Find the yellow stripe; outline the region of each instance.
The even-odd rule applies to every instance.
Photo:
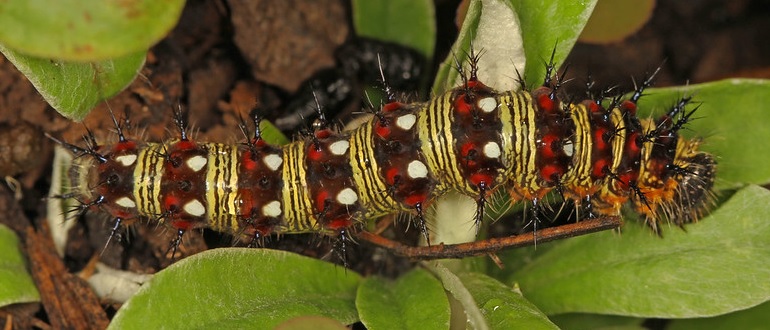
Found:
[[[526,164],[526,154],[528,150],[529,131],[529,126],[523,124],[525,119],[524,109],[526,108],[526,105],[521,98],[520,93],[512,94],[513,107],[509,109],[512,113],[515,136],[514,160],[515,170],[513,178],[517,178],[518,182],[517,182],[520,187],[525,186],[525,179],[528,172],[528,168]]]
[[[135,180],[133,194],[138,207],[138,212],[144,216],[153,217],[159,216],[162,211],[160,199],[160,191],[163,174],[164,159],[161,157],[164,152],[161,144],[148,144],[146,148],[142,148],[139,155],[137,164],[134,169],[134,176]]]
[[[528,152],[527,170],[529,182],[528,186],[532,191],[539,190],[538,179],[539,177],[538,168],[536,164],[537,152],[536,137],[537,139],[537,130],[536,121],[538,108],[537,110],[530,95],[526,94],[528,99],[525,103],[527,112],[527,118],[529,126],[527,144]]]
[[[232,232],[238,232],[238,227],[237,218],[238,210],[236,201],[237,199],[237,186],[238,182],[237,163],[238,158],[237,149],[227,145],[217,144],[209,144],[208,160],[208,164],[206,176],[206,182],[210,183],[215,182],[221,182],[215,186],[207,185],[206,197],[208,208],[209,219],[213,227],[221,229],[227,229]]]
[[[284,164],[282,173],[284,185],[282,192],[284,202],[282,203],[285,220],[287,225],[286,232],[295,233],[312,231],[318,229],[317,220],[312,209],[312,203],[309,194],[305,166],[304,168],[305,157],[304,153],[305,147],[305,141],[299,141],[284,147],[283,158]]]
[[[515,159],[515,170],[512,177],[519,178],[519,186],[530,192],[540,189],[537,183],[538,176],[535,162],[536,158],[536,128],[535,124],[536,114],[536,110],[530,95],[524,92],[518,93],[512,93],[513,106],[509,109],[513,112],[513,120],[514,130],[519,134],[514,134],[516,139],[514,151]]]
[[[476,192],[475,187],[471,186],[460,170],[458,155],[457,142],[453,134],[451,129],[454,125],[454,114],[456,110],[453,107],[453,99],[450,94],[445,94],[444,100],[440,103],[441,109],[437,109],[439,115],[442,120],[441,125],[434,126],[434,129],[444,133],[445,139],[449,142],[443,150],[443,165],[447,170],[447,178],[451,179],[447,184],[454,184],[450,187],[462,191],[466,191],[472,194]]]
[[[452,120],[454,113],[452,105],[452,93],[448,92],[431,102],[424,110],[419,113],[419,137],[422,142],[421,149],[426,159],[429,171],[435,175],[438,182],[436,191],[440,192],[450,188],[474,192],[473,187],[469,188],[468,184],[459,170],[456,149],[456,142],[452,133]]]
[[[509,91],[498,96],[497,103],[500,105],[498,109],[501,123],[502,123],[501,138],[501,144],[502,154],[501,158],[503,161],[504,168],[501,174],[504,184],[511,176],[514,173],[516,164],[515,159],[516,138],[514,135],[513,117],[512,119],[511,107],[515,106],[512,92]]]
[[[641,150],[641,162],[639,176],[639,181],[643,184],[652,185],[649,181],[655,178],[648,178],[648,171],[649,161],[651,157],[651,153],[654,146],[655,140],[658,137],[653,137],[652,141],[647,141],[643,143]],[[655,123],[651,120],[639,120],[642,127],[642,132],[639,134],[645,135],[652,131],[655,127]],[[679,149],[679,142],[677,145],[677,153]],[[662,185],[662,182],[659,183]]]
[[[219,146],[214,143],[208,144],[209,151],[207,155],[206,174],[206,181],[202,184],[206,184],[206,207],[208,214],[209,226],[217,230],[223,229],[224,227],[219,216],[221,212],[220,191],[220,184],[218,184],[214,187],[209,186],[208,183],[218,183],[220,173],[219,168],[221,167],[220,160],[218,157],[219,150]]]
[[[612,111],[610,115],[611,121],[615,128],[619,128],[615,134],[612,140],[612,149],[613,159],[612,168],[610,169],[611,173],[616,173],[617,168],[618,168],[623,157],[624,146],[626,141],[627,135],[627,129],[623,120],[623,115],[620,110],[620,109],[616,107]]]
[[[576,186],[587,187],[591,185],[590,179],[591,169],[591,160],[592,144],[590,120],[590,111],[585,105],[580,104],[576,105],[571,105],[571,115],[575,128],[573,144],[574,150],[570,167],[566,175],[564,184],[568,186]]]
[[[238,174],[239,156],[238,147],[230,148],[229,157],[229,168],[228,175],[225,179],[229,181],[229,192],[226,200],[226,204],[231,206],[229,214],[231,215],[231,226],[234,232],[238,230],[238,223],[237,215],[241,213],[240,207],[240,203],[236,202],[239,200],[238,192],[239,172]]]
[[[422,143],[421,146],[422,153],[425,158],[426,164],[430,172],[437,176],[442,176],[441,169],[438,158],[439,158],[438,149],[447,144],[443,141],[435,141],[441,139],[440,135],[435,137],[433,132],[432,109],[441,98],[435,98],[431,103],[427,104],[425,109],[417,114],[418,118],[418,135]],[[440,181],[442,179],[436,178]]]
[[[387,192],[387,187],[380,174],[379,166],[376,160],[373,144],[372,123],[365,124],[352,134],[349,139],[351,148],[350,153],[350,164],[352,169],[360,175],[354,175],[356,188],[361,199],[361,204],[365,206],[366,210],[365,218],[372,218],[388,213],[396,203]]]

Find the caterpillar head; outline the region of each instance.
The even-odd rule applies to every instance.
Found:
[[[697,152],[692,155],[682,158],[684,165],[680,165],[676,170],[679,174],[681,179],[676,187],[671,202],[664,205],[664,210],[670,221],[678,225],[695,221],[703,216],[713,204],[715,196],[712,191],[716,169],[716,161],[712,155],[702,152]]]
[[[712,191],[716,172],[716,161],[713,155],[698,150],[701,143],[700,139],[687,140],[679,136],[676,142],[676,147],[672,150],[673,160],[666,164],[664,170],[660,173],[663,184],[661,188],[659,197],[651,199],[652,203],[652,209],[637,202],[637,210],[646,215],[647,223],[656,230],[661,216],[670,222],[681,227],[685,223],[693,222],[703,217],[714,203],[715,197]]]

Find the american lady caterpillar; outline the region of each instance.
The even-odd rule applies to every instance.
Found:
[[[616,98],[606,107],[596,100],[565,102],[556,95],[561,81],[551,81],[552,64],[543,86],[531,91],[496,91],[477,80],[477,56],[471,55],[469,73],[460,68],[465,83],[424,103],[399,103],[391,98],[371,120],[352,132],[339,132],[322,126],[309,136],[282,147],[270,145],[261,138],[258,130],[250,140],[238,145],[195,142],[187,136],[180,119],[181,138],[164,143],[146,143],[127,139],[121,134],[116,144],[83,148],[67,145],[78,154],[70,173],[75,194],[85,210],[94,206],[110,214],[118,224],[148,217],[177,229],[179,239],[186,230],[206,227],[255,240],[276,233],[320,232],[337,234],[343,242],[363,220],[401,211],[412,212],[424,232],[423,210],[437,197],[452,188],[476,199],[478,207],[476,222],[482,220],[486,200],[499,189],[507,190],[515,202],[527,201],[536,206],[552,190],[579,206],[582,219],[618,217],[622,206],[628,201],[654,230],[663,217],[678,225],[698,219],[710,204],[716,164],[714,156],[698,150],[700,139],[688,140],[678,134],[695,111],[684,109],[691,99],[683,97],[669,112],[656,120],[643,120],[636,117],[637,102],[652,78],[646,79],[626,101]]]

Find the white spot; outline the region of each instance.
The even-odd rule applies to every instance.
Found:
[[[329,146],[329,150],[330,150],[332,154],[340,156],[341,155],[343,155],[348,151],[349,147],[349,142],[346,140],[341,140],[333,143]]]
[[[282,157],[276,154],[271,154],[264,157],[263,161],[268,168],[273,171],[275,171],[281,166],[282,162]]]
[[[409,130],[413,127],[416,122],[416,116],[412,114],[408,114],[397,118],[396,123],[396,125],[400,128],[404,130]]]
[[[271,217],[278,217],[280,216],[282,212],[281,207],[281,202],[277,201],[274,200],[266,204],[262,207],[262,213],[264,216]]]
[[[492,97],[487,97],[478,101],[477,105],[483,112],[488,113],[492,112],[496,109],[498,104],[497,104],[496,100]]]
[[[356,193],[353,189],[349,188],[344,189],[338,193],[337,197],[337,201],[340,203],[344,205],[351,205],[355,203],[358,199],[358,197]]]
[[[183,206],[184,211],[193,216],[197,216],[199,217],[204,215],[205,213],[205,208],[201,202],[197,200],[192,200]]]
[[[574,153],[574,146],[571,140],[566,140],[564,143],[562,148],[564,153],[569,157],[572,157]]]
[[[427,167],[421,161],[415,160],[410,163],[409,163],[407,171],[409,177],[414,179],[423,178],[427,177],[428,171]]]
[[[190,158],[186,161],[187,166],[196,172],[200,171],[207,163],[208,162],[207,158],[204,157],[199,155],[197,155]]]
[[[127,208],[135,208],[136,206],[135,202],[129,198],[124,196],[124,197],[119,198],[115,203],[120,206]]]
[[[489,158],[495,159],[500,157],[501,153],[501,150],[499,145],[495,142],[489,142],[484,146],[483,151],[485,156]]]
[[[116,157],[116,160],[124,166],[130,166],[134,164],[137,159],[137,155],[133,154],[126,154],[128,155],[124,155]]]

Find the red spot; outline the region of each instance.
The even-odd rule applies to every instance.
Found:
[[[553,164],[549,164],[544,167],[540,170],[540,174],[541,178],[551,183],[556,183],[561,175],[563,175],[563,170],[560,166]]]
[[[380,121],[376,121],[375,126],[375,131],[377,135],[385,139],[389,137],[391,133],[391,129],[389,125],[385,125]]]
[[[126,141],[117,143],[114,147],[114,153],[118,153],[126,151],[132,151],[136,150],[136,144],[134,141],[128,140]]]
[[[325,204],[328,198],[328,191],[326,190],[323,190],[319,191],[315,198],[316,206],[315,204],[316,208],[319,212],[323,211]]]
[[[588,106],[589,110],[593,113],[597,113],[602,112],[603,109],[595,102],[594,101],[590,101],[588,104]]]
[[[627,140],[627,154],[632,155],[637,155],[641,153],[641,151],[640,147],[637,143],[637,140],[639,136],[639,133],[635,132],[631,134],[630,134]]]
[[[382,111],[387,112],[391,112],[396,111],[402,108],[403,104],[399,102],[389,102],[382,107]]]
[[[133,214],[130,212],[125,211],[125,208],[121,207],[120,208],[124,210],[113,210],[112,214],[114,217],[121,218],[125,219],[133,217]]]
[[[256,207],[256,205],[253,192],[249,189],[239,189],[238,194],[240,199],[239,216],[246,218],[250,218],[252,215],[252,213]]]
[[[169,211],[174,210],[178,210],[181,203],[181,201],[177,196],[173,195],[165,195],[163,199],[163,204],[164,210]]]
[[[537,96],[537,102],[540,109],[544,111],[549,113],[554,111],[554,102],[550,97],[548,93],[544,93]]]
[[[543,157],[550,158],[555,158],[555,153],[553,147],[554,142],[558,140],[557,136],[553,134],[548,134],[543,136],[541,140],[541,145],[539,149]]]
[[[176,149],[182,151],[193,150],[197,148],[197,144],[194,142],[190,140],[181,140],[174,144],[173,149]]]
[[[594,137],[593,141],[595,150],[604,150],[608,148],[608,146],[605,140],[604,139],[604,135],[606,131],[604,128],[599,128],[594,131]]]
[[[463,157],[467,157],[470,153],[471,151],[476,149],[476,148],[475,144],[471,142],[467,142],[461,146],[461,156]]]
[[[186,220],[172,220],[170,223],[172,227],[186,231],[193,228],[193,226],[194,222]]]
[[[255,162],[252,158],[253,155],[251,151],[247,151],[242,154],[241,158],[241,162],[242,168],[249,171],[253,171],[257,169],[257,162]]]
[[[315,132],[314,134],[317,139],[323,139],[327,138],[332,135],[332,133],[331,131],[326,129],[322,129]]]
[[[398,168],[396,167],[391,167],[386,171],[386,175],[385,175],[387,183],[391,185],[394,185],[397,177],[400,176],[400,172]]]
[[[323,148],[318,148],[316,144],[317,143],[309,143],[308,148],[307,146],[306,152],[308,159],[312,161],[318,161],[322,159],[324,155],[323,150]]]
[[[602,158],[597,160],[593,163],[592,170],[592,176],[595,178],[601,178],[605,176],[606,175],[606,171],[609,167],[609,160],[604,158]]]
[[[253,139],[251,140],[252,144],[254,144],[256,148],[261,148],[267,145],[267,144],[264,140],[260,138],[261,139]]]
[[[418,204],[425,205],[425,201],[427,200],[427,196],[424,194],[414,194],[407,196],[404,201],[404,202],[407,206],[414,207]]]
[[[619,175],[619,179],[623,184],[627,185],[631,183],[631,182],[635,177],[634,173],[630,172],[629,172]]]
[[[637,108],[636,104],[628,100],[624,100],[621,104],[620,108],[627,110],[627,112],[631,114],[632,116],[636,116]]]
[[[352,220],[351,222],[350,217],[342,217],[335,219],[328,222],[325,226],[328,229],[336,231],[342,229],[350,227],[352,224]]]
[[[471,113],[471,106],[466,102],[465,97],[466,99],[466,94],[459,94],[455,100],[454,105],[456,112],[463,115],[467,115]]]
[[[491,186],[491,185],[494,181],[494,177],[488,174],[484,173],[474,173],[476,174],[472,174],[469,180],[474,186],[480,186],[483,181],[487,186]]]
[[[475,79],[472,79],[466,82],[465,87],[470,89],[474,89],[478,86],[476,85],[480,85],[484,86],[480,82]]]
[[[466,142],[468,143],[463,144],[460,149],[461,156],[464,160],[465,162],[465,166],[468,168],[475,168],[477,165],[477,161],[473,160],[468,156],[472,153],[471,152],[476,150],[476,148],[475,144],[471,142]]]

